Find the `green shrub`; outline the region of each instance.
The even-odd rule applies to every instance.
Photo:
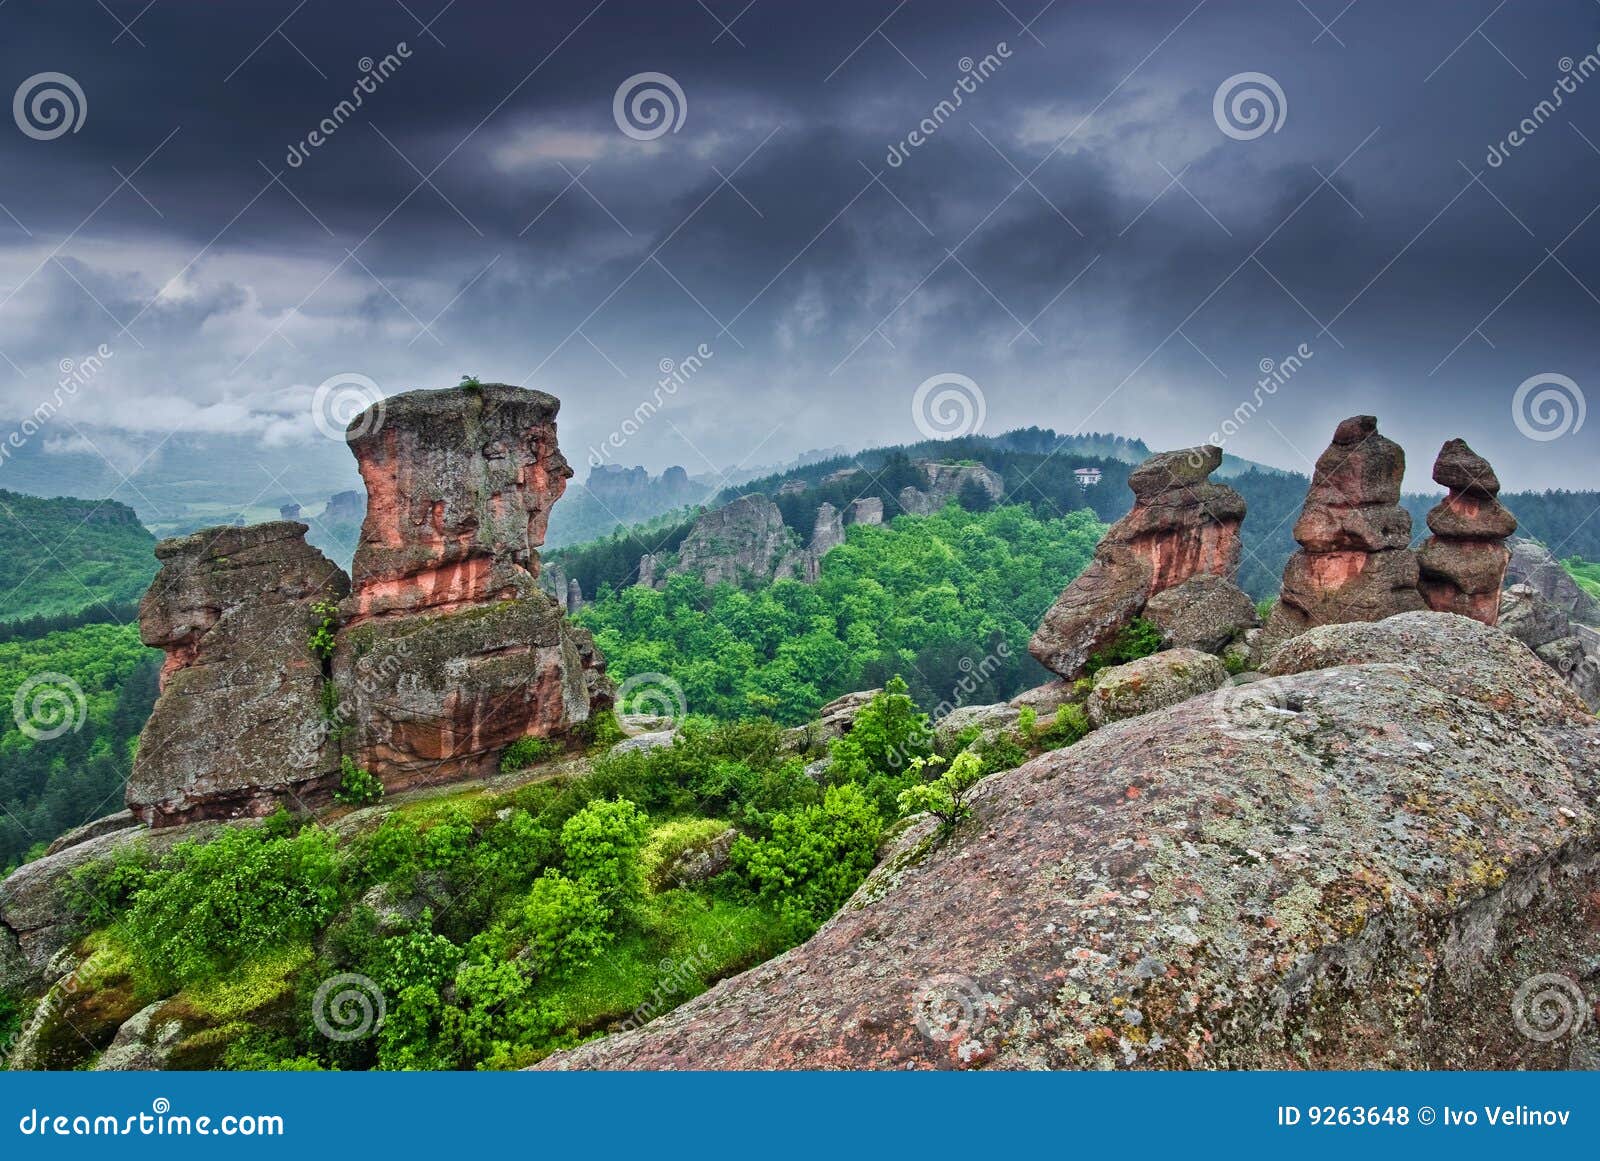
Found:
[[[1142,617],[1138,617],[1122,628],[1110,644],[1091,655],[1085,664],[1084,672],[1091,676],[1103,669],[1129,662],[1158,652],[1162,645],[1161,629]]]
[[[879,813],[862,788],[847,784],[828,789],[823,804],[773,818],[771,838],[755,841],[743,836],[733,846],[732,860],[760,899],[774,907],[799,930],[814,929],[848,899],[872,868],[884,823]]]
[[[591,802],[567,821],[561,829],[561,845],[565,867],[571,878],[619,909],[628,908],[644,894],[644,883],[639,860],[639,849],[649,829],[649,818],[633,803],[625,799]]]
[[[257,954],[307,940],[318,934],[337,910],[339,898],[333,836],[317,828],[307,828],[287,838],[262,829],[228,828],[206,845],[191,840],[179,844],[144,878],[119,929],[132,952],[137,975],[156,986],[168,988],[212,978]]]
[[[334,653],[339,612],[337,601],[325,600],[312,604],[311,611],[318,620],[312,631],[309,641],[309,648],[314,655],[324,661],[331,659]]]
[[[80,919],[84,930],[96,930],[111,923],[126,910],[135,893],[144,884],[150,868],[150,858],[140,843],[119,849],[111,858],[88,862],[73,871],[67,881],[65,892],[68,908]]]
[[[1087,735],[1091,727],[1084,707],[1078,704],[1068,703],[1058,707],[1051,724],[1047,727],[1035,729],[1033,735],[1034,742],[1045,750],[1059,749],[1075,743]]]
[[[530,735],[518,739],[505,749],[501,757],[499,768],[502,773],[511,773],[548,760],[560,754],[563,748],[557,743],[549,739]]]
[[[969,750],[958,754],[948,767],[928,781],[919,783],[902,792],[898,799],[901,815],[932,813],[941,820],[941,830],[948,833],[972,813],[967,800],[970,791],[985,774],[984,763],[977,753]],[[916,763],[918,772],[922,773],[944,764],[944,759],[934,757],[925,763],[920,760]]]
[[[592,886],[550,871],[535,882],[512,918],[510,929],[521,943],[528,963],[538,973],[564,973],[586,964],[610,943],[612,936],[607,926],[614,913]]]
[[[384,794],[383,784],[366,769],[357,767],[352,759],[347,755],[341,758],[341,778],[340,785],[333,795],[336,801],[346,805],[367,805],[381,800]]]

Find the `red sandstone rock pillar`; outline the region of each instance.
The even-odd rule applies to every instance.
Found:
[[[1517,520],[1497,499],[1501,485],[1491,466],[1460,438],[1445,442],[1433,467],[1432,478],[1449,489],[1447,497],[1428,514],[1427,523],[1434,534],[1420,547],[1420,592],[1432,610],[1462,614],[1489,625],[1497,624],[1501,591],[1511,554],[1504,541],[1516,531]]]

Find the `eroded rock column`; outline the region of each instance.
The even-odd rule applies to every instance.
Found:
[[[1436,611],[1459,613],[1492,626],[1498,622],[1501,592],[1511,554],[1504,541],[1516,531],[1518,521],[1497,499],[1501,485],[1491,466],[1461,439],[1453,439],[1444,444],[1433,467],[1433,479],[1449,489],[1447,496],[1426,517],[1433,535],[1419,548],[1419,589],[1428,606]]]

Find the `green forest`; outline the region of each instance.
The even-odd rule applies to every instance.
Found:
[[[137,737],[154,702],[160,653],[141,644],[136,624],[92,624],[31,639],[0,642],[0,703],[11,711],[0,714],[0,868],[9,869],[27,857],[37,856],[49,841],[74,826],[122,809],[122,793]]]
[[[0,595],[0,621],[81,613],[86,609],[101,609],[109,620],[114,609],[139,599],[155,574],[154,536],[140,524],[133,510],[118,502],[61,498],[47,499],[0,490]]]
[[[1000,701],[1049,677],[1026,652],[1027,640],[1064,585],[1086,565],[1104,528],[1091,512],[1077,511],[1060,520],[1041,519],[1025,506],[1007,506],[979,514],[951,507],[932,517],[900,517],[887,526],[851,526],[846,543],[826,555],[816,585],[783,580],[751,593],[728,585],[709,590],[696,577],[674,576],[661,591],[641,587],[605,588],[577,619],[591,629],[615,677],[662,673],[680,684],[690,711],[726,719],[763,714],[788,725],[803,722],[824,703],[845,692],[882,686],[893,674],[903,674],[916,703],[931,710],[964,683],[978,683],[965,700],[972,704]]]

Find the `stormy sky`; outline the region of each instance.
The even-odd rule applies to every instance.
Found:
[[[1305,471],[1341,417],[1370,410],[1411,453],[1414,489],[1443,439],[1460,434],[1495,463],[1508,487],[1600,487],[1600,418],[1578,422],[1600,376],[1600,55],[1600,5],[1593,0],[1070,3],[1066,0],[687,0],[505,0],[6,0],[0,4],[0,96],[13,95],[11,119],[0,118],[0,415],[10,427],[51,398],[61,407],[27,438],[55,451],[98,449],[130,471],[174,433],[245,436],[268,464],[348,454],[323,433],[353,397],[454,384],[464,373],[559,395],[563,444],[577,469],[612,435],[612,462],[705,470],[781,461],[809,448],[918,440],[941,424],[993,433],[1021,425],[1126,433],[1167,448],[1222,436],[1233,454]],[[934,376],[965,376],[968,407],[931,408],[946,387],[917,393]],[[662,371],[703,350],[698,366],[662,391]],[[1261,367],[1299,361],[1263,392]],[[94,371],[62,393],[63,365]],[[626,423],[646,399],[659,413]]]

